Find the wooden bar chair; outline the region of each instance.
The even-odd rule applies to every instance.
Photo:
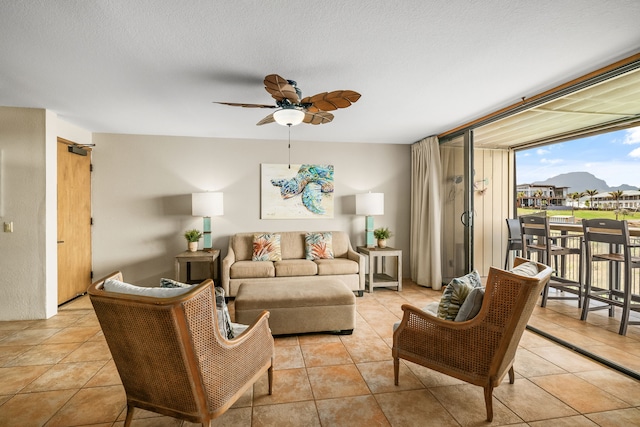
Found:
[[[632,269],[640,267],[640,256],[633,256],[631,252],[632,248],[638,248],[640,245],[630,243],[629,231],[627,221],[622,221],[607,219],[592,219],[582,221],[585,241],[585,254],[587,261],[584,304],[582,311],[581,320],[586,320],[589,312],[602,309],[609,309],[609,316],[614,318],[614,307],[623,307],[619,335],[625,335],[629,324],[640,325],[640,321],[629,321],[630,311],[640,311],[640,295],[632,293]],[[596,262],[609,262],[609,281],[608,286],[593,286],[593,267]],[[622,288],[620,269],[623,264],[624,278],[624,285]],[[598,306],[590,306],[590,300],[597,301],[605,304]],[[608,244],[609,252],[601,252],[602,244]]]
[[[554,273],[542,293],[541,307],[545,307],[548,299],[569,299],[578,301],[578,307],[582,307],[584,281],[583,280],[583,265],[582,236],[576,235],[564,235],[552,236],[548,217],[535,215],[520,216],[521,236],[523,243],[523,255],[526,259],[531,257],[531,252],[537,252],[539,261],[553,268]],[[578,256],[578,280],[571,280],[566,277],[566,256]],[[577,296],[549,296],[550,286],[562,292],[566,292]]]

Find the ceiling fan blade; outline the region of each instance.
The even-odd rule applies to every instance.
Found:
[[[315,112],[311,112],[307,111],[303,120],[303,122],[315,125],[328,123],[332,121],[334,117],[334,115],[330,113],[323,111]]]
[[[361,96],[359,93],[351,90],[338,90],[336,91],[320,93],[310,97],[306,97],[299,102],[302,104],[312,104],[307,109],[312,112],[319,111],[332,111],[341,108],[346,108],[358,101]]]
[[[265,89],[270,93],[273,98],[279,101],[285,99],[289,100],[292,104],[296,104],[299,102],[299,98],[294,86],[290,84],[287,80],[276,74],[266,75],[264,81]]]
[[[276,105],[258,104],[237,103],[223,102],[215,102],[214,100],[214,103],[225,105],[242,107],[249,108],[276,108]]]
[[[273,114],[271,114],[265,117],[256,124],[258,126],[266,124],[275,122],[275,120],[273,116]]]

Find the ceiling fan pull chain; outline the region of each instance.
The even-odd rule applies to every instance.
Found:
[[[289,133],[288,140],[288,145],[289,163],[289,169],[291,169],[291,140],[290,136],[291,128],[291,124],[288,124],[288,135]]]

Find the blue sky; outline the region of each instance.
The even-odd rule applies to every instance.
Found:
[[[575,140],[516,152],[517,178],[517,184],[530,183],[537,181],[542,181],[557,175],[570,172],[588,172],[605,181],[610,186],[618,186],[624,184],[640,187],[640,126],[634,128],[593,136]]]

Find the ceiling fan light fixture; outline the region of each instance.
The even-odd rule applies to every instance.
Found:
[[[274,112],[273,115],[274,120],[279,124],[285,126],[294,126],[300,124],[303,120],[306,114],[302,111],[294,108],[284,108],[286,109],[281,109]]]

